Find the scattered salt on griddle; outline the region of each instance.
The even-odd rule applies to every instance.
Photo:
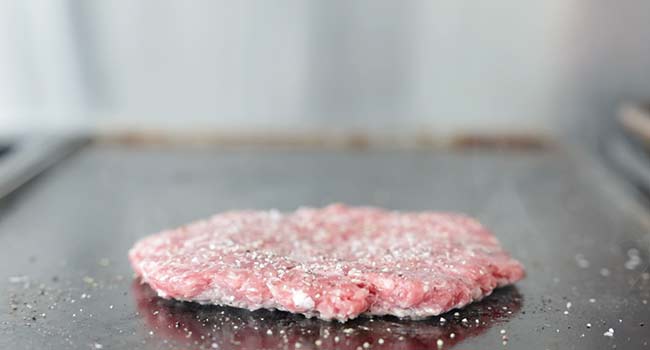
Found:
[[[604,336],[609,337],[613,337],[614,335],[614,330],[613,328],[609,328],[606,332],[603,333]]]
[[[436,342],[436,344],[438,348],[442,348],[444,344],[444,341],[442,339],[438,339]]]

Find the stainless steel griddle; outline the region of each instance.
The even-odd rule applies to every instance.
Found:
[[[648,272],[650,214],[637,200],[637,194],[590,156],[559,147],[531,152],[497,151],[275,151],[178,148],[160,149],[90,144],[0,201],[0,349],[358,349],[447,349],[645,349],[650,341],[650,276]],[[303,318],[280,312],[254,312],[161,300],[133,279],[126,254],[133,242],[144,235],[229,209],[244,208],[292,210],[301,205],[320,206],[333,202],[379,206],[403,210],[442,210],[461,211],[477,217],[494,231],[504,246],[527,266],[528,277],[514,287],[502,289],[487,299],[458,312],[417,322],[391,318],[359,319],[344,325]]]

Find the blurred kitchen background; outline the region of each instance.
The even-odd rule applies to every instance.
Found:
[[[137,132],[188,133],[209,131],[250,135],[350,132],[407,139],[424,135],[440,141],[465,133],[558,136],[570,141],[594,136],[612,120],[622,101],[645,101],[650,95],[650,2],[641,0],[617,1],[560,0],[538,1],[393,1],[375,0],[353,1],[78,1],[72,0],[26,1],[12,0],[0,2],[0,134],[92,132],[103,133]]]

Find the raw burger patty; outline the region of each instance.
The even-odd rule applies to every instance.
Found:
[[[303,208],[288,214],[272,211],[233,211],[216,215],[209,219],[147,237],[136,243],[128,255],[135,272],[162,297],[205,303],[233,306],[252,310],[261,308],[276,309],[327,319],[347,320],[364,314],[419,318],[440,314],[489,295],[494,288],[513,283],[524,276],[523,266],[507,254],[493,235],[476,220],[459,214],[428,212],[399,212],[367,207],[349,207],[338,204],[319,209]]]

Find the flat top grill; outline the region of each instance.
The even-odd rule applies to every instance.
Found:
[[[363,349],[482,348],[507,348],[550,349],[644,349],[650,341],[650,277],[648,273],[649,217],[633,195],[590,158],[560,149],[533,152],[279,151],[132,148],[119,146],[89,145],[0,202],[0,348],[25,349],[206,349],[309,348]],[[478,218],[495,233],[505,247],[527,267],[528,277],[514,287],[500,289],[488,298],[465,309],[421,321],[402,321],[395,318],[358,319],[344,324],[309,319],[280,312],[242,310],[161,300],[134,279],[125,254],[139,237],[210,215],[218,211],[241,208],[293,210],[299,206],[320,206],[340,201],[352,205],[375,205],[393,209],[462,211]]]

